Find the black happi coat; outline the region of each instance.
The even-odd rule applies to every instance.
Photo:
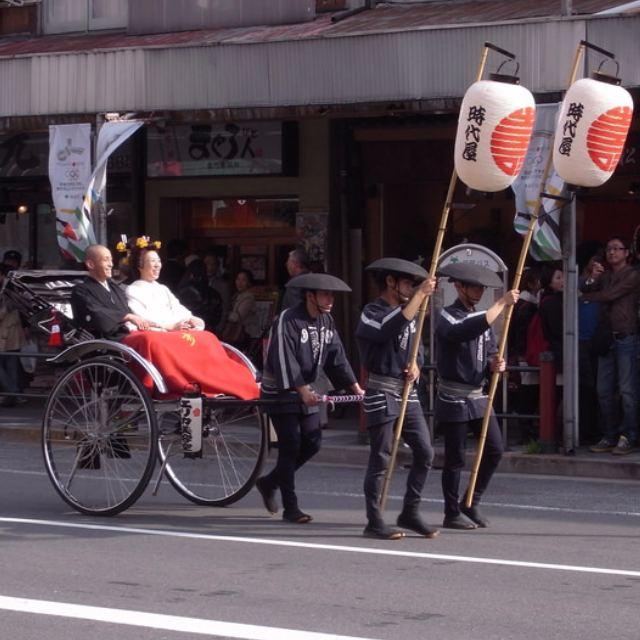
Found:
[[[407,319],[403,314],[401,306],[392,307],[381,297],[364,306],[356,331],[357,342],[361,360],[369,373],[392,378],[404,385],[404,374],[416,334],[416,321]],[[378,388],[369,379],[364,400],[364,411],[368,427],[394,420],[398,415],[402,393]],[[409,403],[418,406],[419,400],[414,385],[408,399]],[[424,351],[421,344],[418,351],[417,364],[420,369],[424,359]]]
[[[98,338],[118,340],[129,332],[124,320],[125,316],[130,313],[125,292],[121,285],[110,279],[108,281],[109,291],[95,279],[89,277],[72,289],[71,302],[75,321]]]
[[[416,321],[406,319],[402,312],[402,306],[392,307],[382,298],[378,298],[364,307],[356,331],[357,342],[361,360],[369,372],[402,380],[416,333]],[[421,368],[423,361],[423,349],[421,344],[418,354],[417,364]]]
[[[282,400],[282,404],[267,406],[266,411],[270,413],[313,413],[318,411],[318,407],[303,407],[300,403],[300,397],[295,388],[304,385],[312,385],[317,379],[321,367],[337,389],[353,385],[357,380],[350,365],[347,360],[343,345],[335,328],[334,320],[330,314],[321,314],[315,319],[308,314],[305,304],[301,303],[293,307],[282,311],[271,327],[266,361],[262,379],[261,398]]]
[[[436,359],[438,378],[442,380],[478,388],[484,386],[489,370],[489,360],[497,351],[494,334],[486,319],[486,311],[469,311],[460,300],[456,300],[453,304],[443,309],[436,323]],[[479,397],[466,397],[462,395],[452,395],[438,390],[435,409],[436,419],[440,422],[463,422],[483,418],[488,396],[483,394]]]

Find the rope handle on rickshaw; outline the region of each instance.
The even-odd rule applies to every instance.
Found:
[[[257,406],[263,406],[267,407],[271,405],[279,405],[292,403],[297,404],[303,402],[299,400],[265,399],[263,398],[252,400],[243,400],[238,398],[226,397],[214,397],[209,399],[214,405],[247,405],[251,404]],[[319,402],[333,405],[337,404],[358,403],[364,399],[363,395],[356,394],[334,395],[318,395]]]
[[[346,394],[344,395],[336,395],[332,396],[328,395],[320,395],[319,398],[321,403],[326,403],[332,406],[336,404],[358,403],[363,401],[364,395],[354,394]]]

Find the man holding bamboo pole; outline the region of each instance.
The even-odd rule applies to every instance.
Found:
[[[434,290],[436,280],[417,264],[397,258],[382,258],[368,266],[367,270],[373,272],[380,294],[378,298],[364,307],[356,332],[360,357],[369,374],[364,401],[364,411],[370,438],[370,456],[364,483],[364,490],[368,523],[363,533],[367,537],[392,540],[402,538],[403,532],[385,524],[380,503],[380,495],[385,472],[389,463],[394,436],[394,427],[400,408],[405,381],[409,380],[413,384],[418,379],[423,358],[421,350],[415,366],[409,368],[407,364],[416,335],[416,317],[422,303]],[[425,523],[418,513],[422,490],[433,459],[433,451],[426,423],[415,387],[410,392],[402,436],[412,450],[413,460],[409,473],[402,511],[397,520],[398,526],[415,532],[427,538],[434,538],[439,532]]]
[[[482,266],[466,263],[449,264],[439,270],[439,275],[447,277],[454,283],[458,297],[454,303],[442,310],[436,326],[436,352],[438,383],[435,410],[436,420],[444,436],[445,457],[442,475],[442,485],[445,507],[444,528],[463,530],[488,527],[488,521],[477,506],[502,456],[503,446],[499,425],[492,411],[490,419],[485,449],[470,507],[459,501],[459,488],[461,472],[465,464],[466,437],[469,430],[477,432],[481,425],[488,399],[483,387],[489,372],[505,371],[505,359],[496,357],[498,350],[491,325],[498,319],[506,307],[515,305],[520,293],[513,289],[500,298],[486,311],[475,311],[486,288],[499,288],[503,285],[496,273]]]

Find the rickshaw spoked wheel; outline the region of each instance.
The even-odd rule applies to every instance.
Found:
[[[152,475],[156,458],[157,428],[153,405],[145,389],[132,372],[123,363],[108,357],[99,357],[77,363],[65,371],[53,387],[46,403],[43,421],[42,447],[46,469],[55,489],[65,502],[82,514],[108,516],[114,515],[128,508],[142,495]]]

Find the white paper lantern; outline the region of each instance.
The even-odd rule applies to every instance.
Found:
[[[593,187],[599,186],[610,178],[616,167],[623,149],[632,118],[633,110],[633,101],[631,95],[623,87],[589,78],[585,78],[575,82],[569,89],[561,107],[554,140],[553,160],[556,171],[567,182],[576,186]]]
[[[535,103],[532,94],[520,85],[484,79],[473,84],[466,93],[461,106],[456,137],[454,162],[458,176],[468,186],[478,191],[493,192],[505,189],[511,185],[521,170],[527,151],[535,121]]]

